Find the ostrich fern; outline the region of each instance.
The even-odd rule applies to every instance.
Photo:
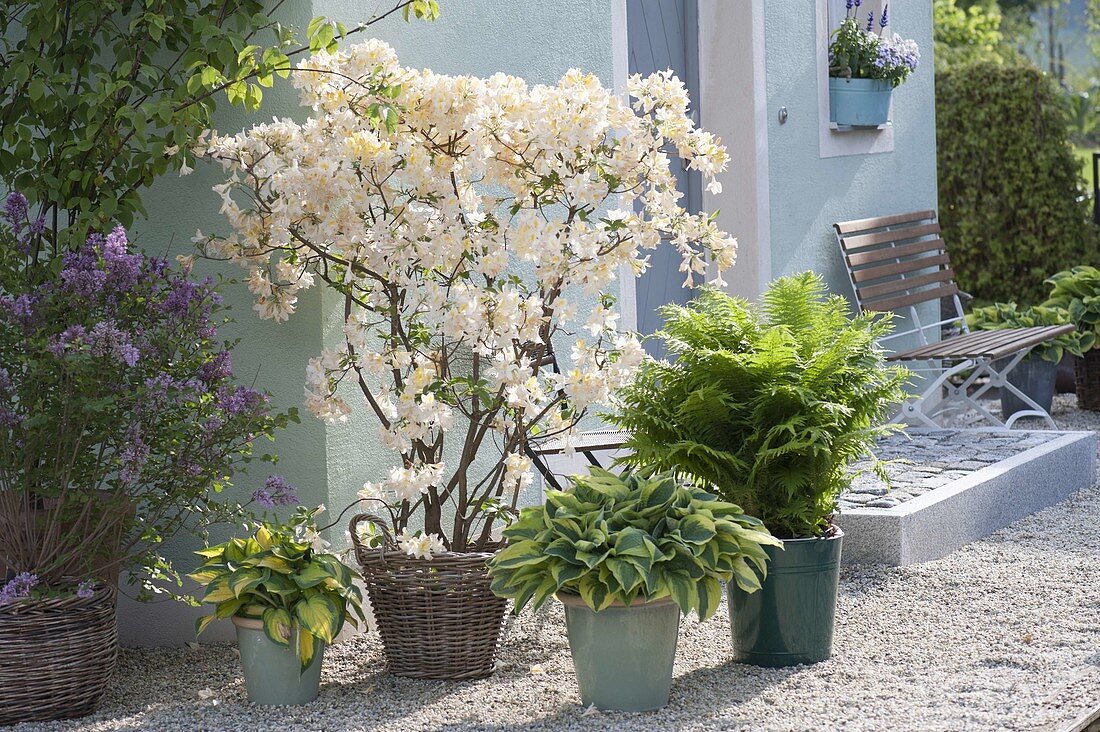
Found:
[[[621,392],[621,410],[608,419],[631,433],[625,465],[675,470],[706,484],[751,515],[759,517],[775,535],[788,539],[819,535],[827,530],[839,496],[848,483],[847,465],[870,452],[876,437],[898,428],[883,423],[891,405],[902,400],[907,370],[885,364],[877,341],[892,330],[886,317],[863,315],[849,317],[847,301],[841,296],[828,296],[822,278],[809,272],[775,280],[758,307],[715,290],[705,290],[685,307],[669,305],[661,309],[666,327],[659,334],[673,360],[648,360],[633,383]]]

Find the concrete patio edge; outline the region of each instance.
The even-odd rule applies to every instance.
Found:
[[[878,563],[900,566],[938,559],[1015,521],[1053,504],[1092,484],[1096,474],[1097,434],[1093,432],[1062,432],[1056,439],[1028,449],[892,508],[858,508],[842,511],[837,522],[846,533],[843,559],[845,563]]]

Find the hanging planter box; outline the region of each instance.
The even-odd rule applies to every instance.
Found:
[[[890,105],[893,88],[890,80],[829,77],[829,90],[830,122],[840,126],[863,127],[876,127],[886,124],[889,120]]]

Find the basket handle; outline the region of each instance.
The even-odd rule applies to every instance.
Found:
[[[361,513],[354,516],[351,520],[349,526],[349,531],[353,545],[357,553],[366,549],[360,541],[358,531],[358,524],[365,522],[370,523],[379,529],[383,537],[383,546],[394,546],[396,542],[390,530],[387,526],[384,520],[376,515],[367,513]]]

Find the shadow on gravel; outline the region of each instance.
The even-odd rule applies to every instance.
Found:
[[[767,669],[731,662],[720,666],[701,668],[674,677],[669,704],[661,710],[642,713],[624,713],[588,711],[578,705],[568,704],[546,710],[543,716],[516,723],[486,724],[483,715],[474,714],[439,728],[441,732],[528,732],[619,730],[675,730],[688,721],[695,723],[721,719],[721,728],[735,729],[753,722],[748,718],[740,719],[736,707],[757,697],[766,697],[777,686],[792,676],[807,671],[807,666],[782,669]]]

